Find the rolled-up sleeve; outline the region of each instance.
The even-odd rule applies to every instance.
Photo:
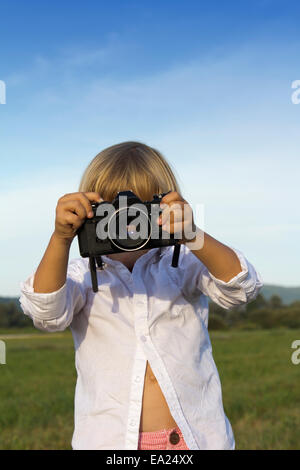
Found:
[[[74,259],[69,262],[68,266],[66,282],[61,288],[56,291],[49,293],[40,293],[34,292],[33,286],[35,273],[31,274],[25,281],[20,283],[21,294],[19,300],[23,313],[31,318],[36,328],[49,332],[62,331],[66,329],[72,322],[74,315],[79,314],[86,302],[86,288],[84,282],[84,274],[82,269],[80,260]]]
[[[236,254],[240,262],[241,270],[236,276],[226,282],[220,279],[216,278],[196,256],[186,248],[183,256],[185,259],[181,265],[182,269],[182,288],[186,291],[188,295],[194,296],[201,292],[206,295],[214,302],[226,309],[239,305],[247,303],[255,299],[263,285],[263,281],[261,276],[250,262],[245,257],[241,251],[234,248],[230,247]]]

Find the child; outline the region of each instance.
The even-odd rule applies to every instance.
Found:
[[[55,229],[38,269],[21,286],[20,302],[24,313],[30,317],[37,328],[48,332],[61,331],[70,326],[76,351],[75,360],[78,377],[75,394],[75,427],[72,442],[73,449],[172,449],[177,450],[234,449],[235,444],[231,426],[223,410],[220,379],[212,355],[212,349],[208,333],[208,296],[225,309],[252,301],[262,286],[262,279],[240,251],[224,245],[202,231],[202,245],[194,243],[201,232],[197,227],[192,241],[185,233],[192,233],[193,221],[192,210],[180,194],[178,185],[169,165],[159,151],[138,142],[126,142],[106,148],[94,158],[83,175],[78,193],[67,194],[59,199],[56,210]],[[171,234],[184,227],[178,267],[171,267],[173,247],[146,249],[103,256],[104,270],[97,270],[98,292],[92,290],[88,258],[69,259],[69,249],[78,229],[86,218],[93,216],[91,202],[112,201],[118,191],[131,190],[143,201],[151,201],[154,194],[170,192],[163,198],[163,214],[157,221]],[[184,205],[188,208],[182,220],[178,217]],[[176,209],[168,220],[172,206]]]

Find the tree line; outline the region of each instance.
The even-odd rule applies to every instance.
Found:
[[[27,316],[25,316],[21,308],[17,302],[13,300],[3,301],[0,304],[0,328],[20,328],[33,325],[32,320]]]
[[[300,328],[300,301],[296,301],[288,305],[284,305],[279,295],[272,295],[268,301],[262,294],[258,294],[257,298],[253,301],[245,305],[236,307],[229,310],[223,309],[214,303],[210,303],[209,325],[209,329],[221,329],[236,328],[249,330],[254,329],[266,329],[282,327],[293,328]]]
[[[214,303],[210,302],[209,321],[209,329],[213,330],[233,328],[246,329],[273,328],[279,327],[300,328],[300,301],[294,302],[288,305],[284,305],[281,299],[278,295],[274,295],[267,301],[262,294],[258,294],[257,298],[253,301],[243,306],[235,307],[229,310],[222,308]],[[20,306],[16,300],[5,301],[0,303],[0,328],[20,328],[34,325],[29,317],[25,316]]]

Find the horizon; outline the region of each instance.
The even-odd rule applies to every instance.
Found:
[[[300,285],[298,286],[286,286],[271,284],[264,284],[262,288],[259,293],[263,295],[263,290],[270,287],[274,288],[287,289],[291,289],[295,290],[300,289]],[[19,295],[13,296],[9,296],[0,294],[0,299],[16,299],[20,296]],[[210,302],[213,302],[211,299]],[[299,299],[300,301],[300,296]],[[275,295],[277,295],[276,293]]]

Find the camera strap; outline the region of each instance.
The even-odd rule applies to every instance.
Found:
[[[102,258],[101,256],[93,257],[95,256],[90,256],[89,258],[89,262],[91,277],[93,292],[98,292],[98,286],[97,273],[96,262],[98,267],[98,268],[102,270],[104,268]]]
[[[96,269],[95,258],[92,256],[90,256],[89,259],[89,265],[90,269],[91,277],[93,292],[97,292],[98,290],[97,274]]]
[[[172,267],[176,267],[178,266],[178,262],[179,258],[180,250],[181,245],[178,243],[177,242],[174,246],[174,249],[172,259]]]

